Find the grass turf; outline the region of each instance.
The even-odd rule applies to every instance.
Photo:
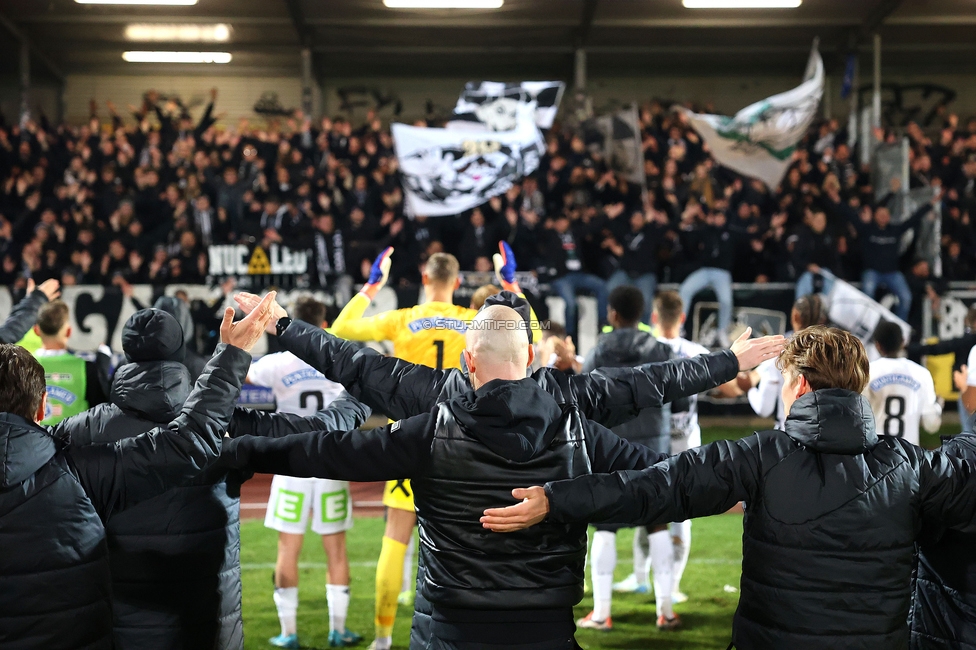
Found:
[[[731,621],[739,594],[725,590],[727,586],[738,588],[741,560],[741,515],[729,514],[695,520],[692,529],[692,551],[681,587],[691,600],[674,608],[682,617],[685,627],[675,632],[658,632],[655,623],[653,595],[615,594],[613,605],[614,630],[609,633],[581,630],[576,634],[580,644],[589,649],[725,648],[731,638]],[[241,525],[241,555],[243,582],[243,609],[247,650],[268,648],[267,639],[280,632],[272,596],[272,575],[276,552],[276,533],[264,527],[260,520],[248,520]],[[364,636],[363,649],[373,637],[374,586],[375,568],[380,549],[383,521],[378,518],[359,518],[347,538],[352,580],[348,627]],[[298,620],[299,636],[305,648],[326,648],[329,628],[325,589],[326,561],[318,536],[309,534],[300,561],[300,602]],[[617,534],[618,558],[616,579],[623,579],[632,569],[632,530],[626,529]],[[412,609],[400,606],[394,636],[394,649],[407,649]],[[705,443],[722,438],[736,439],[752,433],[750,429],[739,427],[711,427],[702,432]],[[576,609],[577,618],[584,616],[593,606],[589,593]],[[922,445],[931,448],[939,445],[938,436],[922,433]],[[940,435],[958,434],[959,425],[946,425]]]

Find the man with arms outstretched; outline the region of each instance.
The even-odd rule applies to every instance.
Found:
[[[645,365],[634,368],[601,369],[580,375],[569,375],[546,367],[535,372],[530,377],[561,406],[578,408],[583,416],[607,427],[632,420],[641,409],[662,405],[678,398],[698,393],[733,379],[740,368],[752,368],[782,346],[782,336],[747,340],[747,333],[733,351],[723,351],[695,359]],[[381,355],[372,350],[358,348],[321,330],[287,318],[285,311],[279,307],[269,332],[278,334],[281,345],[332,380],[342,384],[350,394],[376,411],[396,420],[428,412],[438,404],[470,391],[469,375],[459,370],[438,370]],[[410,647],[420,649],[426,647],[429,611],[422,598],[418,598]],[[514,308],[528,325],[532,320],[528,303],[508,290],[487,298],[485,306],[504,305]],[[250,312],[260,300],[256,295],[242,293],[235,297],[245,312]]]
[[[870,377],[867,355],[860,341],[848,332],[816,325],[794,334],[779,359],[784,374],[783,401],[788,414],[785,431],[764,431],[738,441],[723,440],[678,454],[648,469],[587,476],[512,492],[522,503],[506,508],[486,510],[483,526],[498,532],[513,532],[544,521],[550,526],[605,521],[648,525],[722,513],[739,501],[745,501],[741,595],[733,623],[733,644],[740,650],[787,648],[792,650],[880,648],[902,650],[909,648],[908,621],[916,540],[924,526],[937,525],[964,532],[976,532],[976,468],[937,452],[927,452],[899,438],[877,435],[869,403],[861,394]]]
[[[480,312],[467,329],[464,357],[471,384],[467,391],[423,414],[371,431],[303,434],[273,442],[250,438],[230,443],[221,462],[232,468],[356,480],[378,480],[400,475],[412,477],[421,532],[421,557],[425,572],[418,594],[430,603],[432,621],[427,647],[433,650],[487,650],[516,646],[525,650],[576,649],[572,608],[582,597],[586,525],[548,527],[509,539],[484,535],[477,515],[494,498],[505,498],[511,485],[528,476],[572,477],[613,468],[640,468],[663,457],[643,446],[632,445],[601,426],[584,419],[575,403],[560,403],[526,372],[533,358],[526,319],[509,306],[492,305]],[[743,338],[736,342],[736,351],[757,346]],[[779,345],[772,343],[761,356],[775,355]]]

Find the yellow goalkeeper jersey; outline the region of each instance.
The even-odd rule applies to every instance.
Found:
[[[366,341],[392,341],[394,348],[394,356],[409,362],[440,369],[460,367],[461,354],[465,346],[465,332],[468,324],[477,314],[476,310],[442,302],[430,302],[408,308],[393,310],[370,317],[361,317],[370,301],[365,295],[357,294],[345,307],[328,330],[335,335],[349,340]]]

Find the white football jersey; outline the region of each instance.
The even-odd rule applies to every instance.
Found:
[[[671,423],[672,453],[678,453],[687,449],[701,445],[701,432],[699,424],[697,407],[698,395],[691,395],[689,399],[689,409],[684,412],[671,412]],[[691,358],[701,355],[708,355],[710,350],[699,344],[680,337],[672,339],[660,338],[659,340],[671,347],[676,358]]]
[[[252,364],[248,373],[248,379],[254,384],[271,388],[277,404],[277,411],[305,416],[309,416],[326,407],[344,392],[343,386],[327,379],[319,372],[289,352],[280,352],[263,356]]]
[[[784,382],[784,377],[778,366],[776,358],[763,361],[756,369],[760,377],[759,385],[748,390],[747,397],[749,402],[755,413],[762,417],[775,417],[775,428],[779,430],[785,430],[786,415],[781,393]]]
[[[875,416],[877,432],[881,434],[902,437],[912,444],[919,445],[919,420],[928,432],[935,433],[941,424],[941,407],[937,402],[932,376],[927,369],[905,358],[880,358],[870,363],[870,381],[864,393],[870,403]]]

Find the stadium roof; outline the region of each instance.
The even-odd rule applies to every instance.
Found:
[[[386,8],[381,0],[199,0],[194,6],[133,6],[80,4],[72,0],[0,0],[0,30],[25,33],[32,43],[32,69],[37,75],[92,74],[299,74],[299,50],[306,44],[314,53],[314,71],[318,78],[383,76],[544,77],[571,78],[576,47],[585,46],[590,76],[671,75],[756,71],[794,75],[805,60],[812,38],[819,35],[827,66],[837,71],[841,57],[855,45],[868,55],[872,31],[881,26],[885,68],[913,72],[968,72],[976,68],[976,3],[972,0],[807,0],[797,9],[761,10],[695,10],[683,8],[681,0],[508,0],[497,10],[398,10]],[[228,43],[203,45],[172,43],[137,44],[124,40],[127,24],[227,24],[233,29]],[[122,52],[133,49],[224,50],[234,54],[228,65],[139,65],[123,62]],[[0,39],[0,74],[16,73],[19,42],[5,33]]]

